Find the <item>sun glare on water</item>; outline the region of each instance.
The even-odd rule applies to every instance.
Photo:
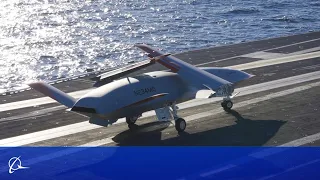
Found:
[[[136,43],[146,43],[160,48],[169,53],[173,53],[188,50],[272,37],[309,31],[320,27],[319,12],[315,3],[308,3],[301,0],[289,1],[243,1],[233,0],[224,2],[192,0],[185,1],[167,0],[162,1],[152,0],[130,0],[126,1],[118,0],[105,1],[101,0],[92,1],[74,0],[1,0],[0,6],[0,92],[26,88],[25,82],[32,80],[38,80],[51,81],[56,79],[85,73],[89,69],[96,69],[121,65],[134,60],[141,60],[145,58],[139,50],[132,46]]]

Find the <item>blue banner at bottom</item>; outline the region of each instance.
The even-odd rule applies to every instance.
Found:
[[[297,148],[279,147],[168,147],[18,147],[12,148],[8,147],[6,148],[0,148],[0,179],[76,179],[188,179],[290,179],[320,179],[320,148],[316,147],[301,147]]]

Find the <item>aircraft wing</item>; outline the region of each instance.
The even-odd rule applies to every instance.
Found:
[[[97,87],[110,82],[114,80],[127,75],[131,73],[149,66],[155,63],[155,62],[150,60],[146,60],[144,61],[143,61],[132,64],[127,65],[121,68],[106,72],[95,77],[93,80],[96,80],[96,82],[93,87]]]
[[[147,45],[143,44],[137,44],[136,46],[149,54],[149,56],[154,57],[151,60],[159,63],[168,68],[172,71],[180,75],[186,82],[199,88],[206,88],[213,91],[217,91],[224,94],[227,93],[227,95],[231,95],[232,91],[233,91],[232,84],[232,83],[226,80],[214,75],[181,60],[169,54],[166,54]]]

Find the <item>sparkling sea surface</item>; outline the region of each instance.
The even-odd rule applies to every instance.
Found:
[[[160,1],[152,0],[113,0],[109,1],[97,0],[88,1],[72,0],[0,0],[0,93],[11,90],[17,90],[28,87],[24,83],[33,80],[40,80],[51,81],[59,78],[68,77],[84,73],[89,69],[96,69],[119,66],[133,60],[138,61],[146,58],[141,51],[133,46],[136,43],[146,43],[162,49],[167,52],[174,53],[190,50],[269,38],[303,33],[320,30],[320,0],[230,0],[226,1],[200,0],[164,0]]]

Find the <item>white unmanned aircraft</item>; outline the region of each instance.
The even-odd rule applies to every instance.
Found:
[[[50,85],[43,82],[38,82],[30,83],[29,86],[42,93],[54,99],[60,103],[70,108],[71,111],[90,117],[89,123],[105,126],[111,125],[119,119],[125,117],[128,124],[132,126],[143,113],[151,110],[155,110],[158,120],[162,121],[175,120],[175,127],[178,132],[183,132],[186,127],[186,121],[178,116],[176,104],[197,98],[202,98],[223,97],[222,106],[226,111],[231,109],[233,105],[232,99],[234,90],[234,84],[238,82],[254,76],[245,72],[233,69],[212,67],[199,68],[185,62],[169,54],[166,54],[147,45],[143,44],[137,44],[136,46],[146,52],[150,59],[142,62],[99,75],[96,84],[97,87],[80,98],[76,99]],[[145,73],[137,76],[114,80],[120,77],[155,63],[158,63],[168,68],[168,71],[157,71]]]

